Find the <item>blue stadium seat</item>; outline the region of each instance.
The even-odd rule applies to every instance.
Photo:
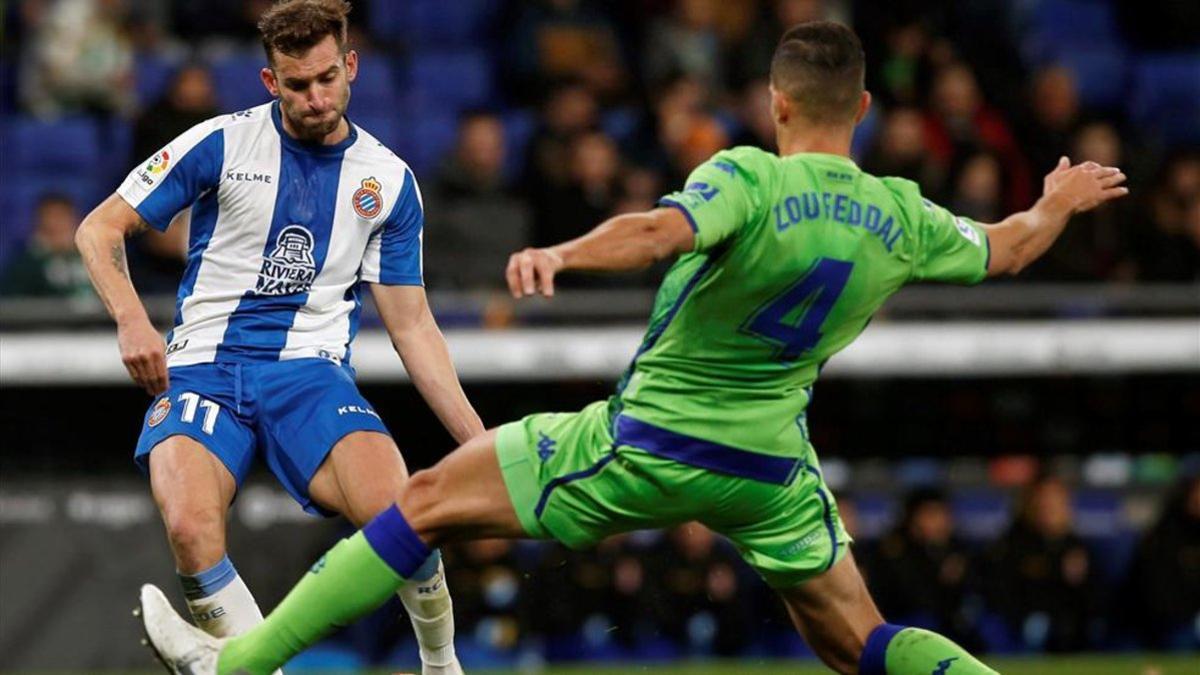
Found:
[[[516,109],[505,112],[502,116],[502,120],[505,132],[507,154],[505,160],[505,174],[510,177],[518,176],[524,165],[528,150],[528,146],[537,125],[537,115],[533,111],[524,109]]]
[[[252,107],[267,102],[271,98],[261,81],[259,73],[265,64],[265,58],[260,51],[254,51],[228,55],[214,60],[211,67],[220,109],[224,112],[232,112]]]
[[[1161,136],[1166,143],[1200,141],[1200,53],[1184,53],[1180,54],[1143,56],[1138,59],[1133,68],[1133,93],[1129,98],[1130,116],[1144,131]]]
[[[1119,105],[1128,91],[1128,55],[1119,45],[1097,44],[1088,47],[1080,46],[1070,49],[1061,50],[1056,57],[1059,63],[1071,70],[1074,75],[1082,104],[1090,108],[1112,108]]]
[[[360,59],[358,75],[352,86],[351,112],[357,111],[359,115],[365,114],[374,115],[390,114],[394,116],[397,112],[397,88],[398,80],[392,60],[382,53],[373,53]]]
[[[464,50],[455,52],[435,52],[415,54],[411,61],[408,74],[409,95],[423,111],[457,112],[465,108],[488,105],[493,100],[493,76],[491,60],[484,50]]]
[[[140,108],[144,109],[152,105],[163,96],[174,74],[181,64],[179,60],[152,53],[138,54],[134,64],[135,83],[137,103]]]
[[[43,173],[10,173],[6,170],[0,181],[0,261],[4,261],[22,247],[33,227],[37,201],[44,193],[53,192],[66,194],[75,201],[81,216],[94,207],[98,200],[98,190],[95,181],[88,176],[47,174]]]
[[[89,118],[72,117],[51,121],[44,121],[27,117],[18,117],[7,121],[5,125],[4,162],[13,170],[27,174],[39,172],[56,175],[92,173],[101,157],[101,147],[96,123]]]
[[[402,151],[402,156],[419,176],[427,176],[427,182],[453,148],[457,133],[457,117],[452,115],[432,115],[415,119],[401,131],[398,143]]]
[[[409,45],[440,48],[477,45],[486,37],[501,4],[495,0],[407,0],[403,3],[392,0],[378,0],[371,5],[370,10],[372,32],[385,40],[399,41]]]
[[[1022,40],[1022,50],[1032,62],[1039,62],[1060,56],[1065,52],[1081,47],[1120,43],[1121,39],[1117,26],[1114,3],[1110,0],[1040,0],[1034,4],[1028,19],[1029,28]]]

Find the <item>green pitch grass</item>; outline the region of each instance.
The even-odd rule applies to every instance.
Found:
[[[989,659],[988,663],[1006,675],[1200,675],[1200,654],[1142,655],[1121,654],[1062,657],[1042,657]],[[712,661],[693,664],[653,664],[556,666],[537,671],[471,670],[472,675],[745,675],[826,675],[830,672],[809,661],[734,661]],[[335,671],[302,670],[293,668],[288,671],[289,675],[335,675]],[[160,675],[164,670],[147,670],[123,675]],[[37,675],[84,675],[80,673],[38,671]],[[362,675],[391,675],[394,671],[371,671]],[[32,671],[12,672],[7,675],[35,675]]]

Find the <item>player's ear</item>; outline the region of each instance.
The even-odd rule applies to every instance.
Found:
[[[859,104],[859,108],[856,114],[854,122],[856,126],[864,119],[869,110],[872,99],[870,92],[864,90],[861,96]]]
[[[352,49],[347,51],[344,60],[347,73],[347,81],[352,82],[357,78],[358,56],[356,51]]]
[[[263,67],[260,72],[260,77],[264,85],[272,97],[279,97],[279,90],[277,81],[273,70],[269,67]]]
[[[769,89],[771,97],[771,110],[774,121],[779,125],[785,125],[790,119],[792,113],[791,108],[791,102],[786,95],[776,89],[773,84],[769,84]]]

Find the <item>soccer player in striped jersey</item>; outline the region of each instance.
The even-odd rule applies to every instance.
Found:
[[[916,183],[864,174],[848,156],[853,130],[868,110],[862,45],[850,29],[837,23],[817,22],[796,26],[783,37],[772,62],[772,102],[780,154],[744,147],[721,152],[694,171],[681,191],[665,196],[654,211],[616,216],[578,240],[513,254],[507,273],[513,295],[553,294],[555,275],[566,270],[617,271],[643,268],[668,257],[679,256],[660,288],[645,340],[613,396],[574,413],[532,415],[477,437],[430,469],[414,475],[392,507],[333,549],[258,628],[220,645],[181,622],[152,586],[142,588],[146,630],[175,672],[265,674],[333,627],[377,606],[416,571],[432,545],[452,539],[494,537],[551,538],[578,549],[620,532],[698,520],[730,539],[750,566],[783,598],[798,630],[827,665],[842,673],[909,675],[994,673],[952,641],[930,631],[884,623],[854,565],[847,536],[807,435],[806,410],[822,363],[854,340],[888,296],[910,282],[928,280],[972,285],[991,275],[1013,274],[1046,251],[1072,216],[1127,193],[1119,169],[1063,161],[1046,177],[1044,195],[1032,208],[989,226],[959,217],[922,198]]]
[[[263,460],[289,493],[311,514],[341,514],[360,527],[391,504],[407,479],[406,465],[382,420],[356,388],[350,350],[359,324],[362,288],[368,286],[394,345],[419,391],[455,439],[461,443],[484,431],[480,420],[464,395],[441,334],[428,307],[422,279],[423,205],[416,179],[406,163],[345,116],[359,57],[346,43],[348,3],[338,0],[292,0],[272,6],[259,21],[268,63],[260,75],[274,102],[206,121],[179,136],[140,166],[82,223],[76,238],[95,286],[117,323],[120,352],[131,377],[155,398],[146,415],[134,459],[147,474],[166,529],[188,605],[198,626],[217,637],[232,636],[261,621],[261,612],[225,552],[226,515],[237,490],[256,460]],[[123,238],[147,226],[164,231],[180,211],[191,207],[188,261],[178,293],[175,325],[165,342],[148,319],[128,275]],[[416,631],[425,674],[461,673],[453,645],[453,614],[438,554],[422,562],[421,581],[399,592]]]

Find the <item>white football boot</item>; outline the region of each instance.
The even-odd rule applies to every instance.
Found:
[[[140,615],[147,642],[168,671],[174,675],[216,675],[222,641],[209,635],[181,618],[160,589],[150,583],[141,587],[139,608],[134,615]]]

